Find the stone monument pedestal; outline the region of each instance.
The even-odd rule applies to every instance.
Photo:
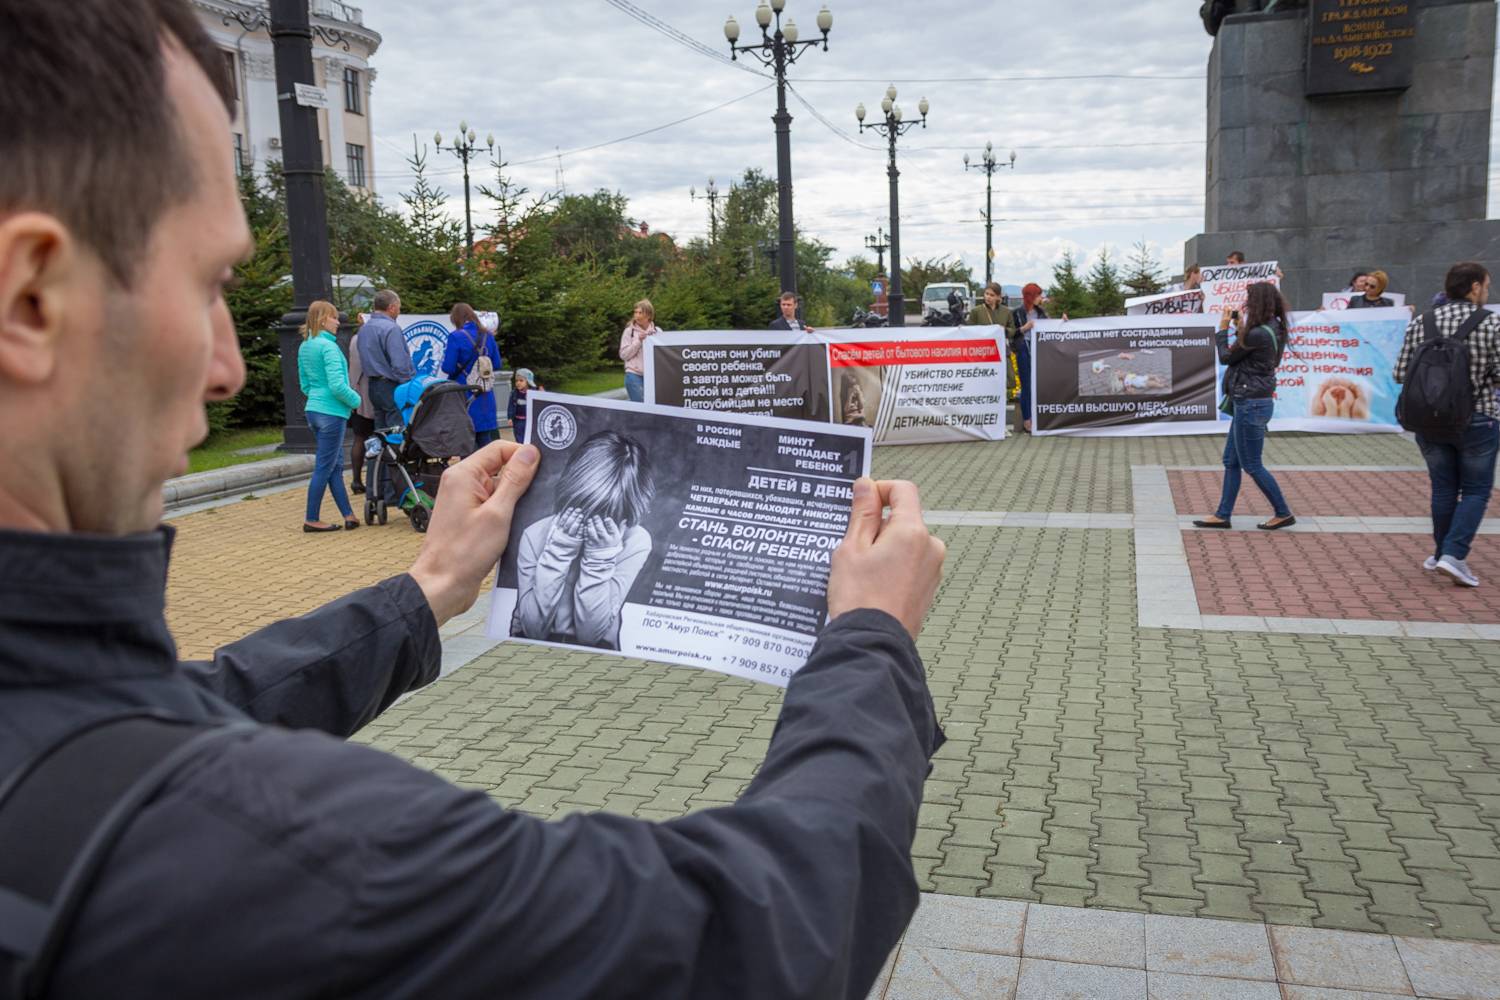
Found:
[[[1410,87],[1400,92],[1308,97],[1306,62],[1318,8],[1227,17],[1218,33],[1209,62],[1205,231],[1186,243],[1185,264],[1220,265],[1231,250],[1243,250],[1248,261],[1279,260],[1284,271],[1283,291],[1296,309],[1318,308],[1322,292],[1342,290],[1356,269],[1382,269],[1390,275],[1390,288],[1421,308],[1440,290],[1446,270],[1458,260],[1476,260],[1500,275],[1500,220],[1486,220],[1496,26],[1496,0],[1405,0],[1415,8],[1416,34],[1410,45]]]

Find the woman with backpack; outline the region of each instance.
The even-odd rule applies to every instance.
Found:
[[[1285,303],[1276,287],[1267,281],[1250,285],[1244,315],[1224,314],[1217,339],[1220,361],[1228,367],[1224,375],[1223,394],[1232,419],[1223,459],[1225,472],[1219,507],[1213,516],[1192,522],[1197,528],[1228,529],[1244,472],[1248,473],[1273,507],[1274,516],[1257,526],[1264,530],[1277,530],[1297,523],[1273,475],[1263,466],[1262,457],[1267,427],[1273,413],[1278,368],[1287,344],[1289,329]],[[1230,337],[1230,320],[1238,320],[1237,328]]]
[[[450,321],[454,328],[448,337],[441,370],[454,382],[468,385],[479,390],[470,402],[469,413],[475,431],[476,447],[481,448],[497,439],[499,423],[496,402],[493,389],[503,362],[493,332],[482,326],[474,309],[466,303],[458,303],[450,311]]]

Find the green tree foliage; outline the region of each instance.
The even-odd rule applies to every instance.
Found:
[[[1121,315],[1124,311],[1124,295],[1121,289],[1121,276],[1111,257],[1109,247],[1103,247],[1100,251],[1086,278],[1092,314],[1103,316]]]
[[[473,301],[473,287],[467,267],[462,223],[447,214],[445,195],[426,177],[426,152],[415,147],[408,161],[415,178],[413,188],[400,196],[407,212],[391,221],[389,238],[378,243],[373,255],[374,269],[387,285],[396,290],[401,297],[403,311],[417,313],[447,313],[454,303]]]
[[[1124,263],[1124,271],[1123,284],[1130,289],[1133,296],[1145,296],[1157,294],[1164,290],[1162,265],[1143,239],[1133,245],[1131,253]]]
[[[1052,284],[1047,293],[1050,315],[1055,317],[1066,315],[1073,319],[1096,315],[1088,288],[1077,272],[1078,264],[1071,251],[1065,251],[1061,259],[1054,265]]]

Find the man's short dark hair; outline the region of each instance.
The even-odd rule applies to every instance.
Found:
[[[1445,278],[1444,289],[1449,301],[1459,301],[1467,299],[1475,283],[1482,283],[1489,277],[1489,273],[1484,266],[1476,262],[1460,262],[1451,267]]]
[[[1236,263],[1244,263],[1246,258],[1244,252],[1240,250],[1232,250],[1228,255],[1228,259],[1232,260]]]
[[[392,289],[383,289],[376,292],[372,299],[371,306],[375,312],[386,312],[394,305],[399,302],[399,295]]]
[[[788,291],[780,293],[779,301],[785,301],[789,300],[794,301],[798,301],[799,297],[796,293]]]
[[[56,217],[100,257],[118,282],[127,286],[161,215],[192,195],[196,181],[174,105],[167,97],[163,42],[176,43],[203,69],[232,113],[234,99],[223,56],[205,32],[186,0],[5,0],[0,5],[0,214],[36,210]]]

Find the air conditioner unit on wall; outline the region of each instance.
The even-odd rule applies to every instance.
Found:
[[[268,147],[274,150],[282,148],[282,142],[279,136],[273,136],[268,139]]]

